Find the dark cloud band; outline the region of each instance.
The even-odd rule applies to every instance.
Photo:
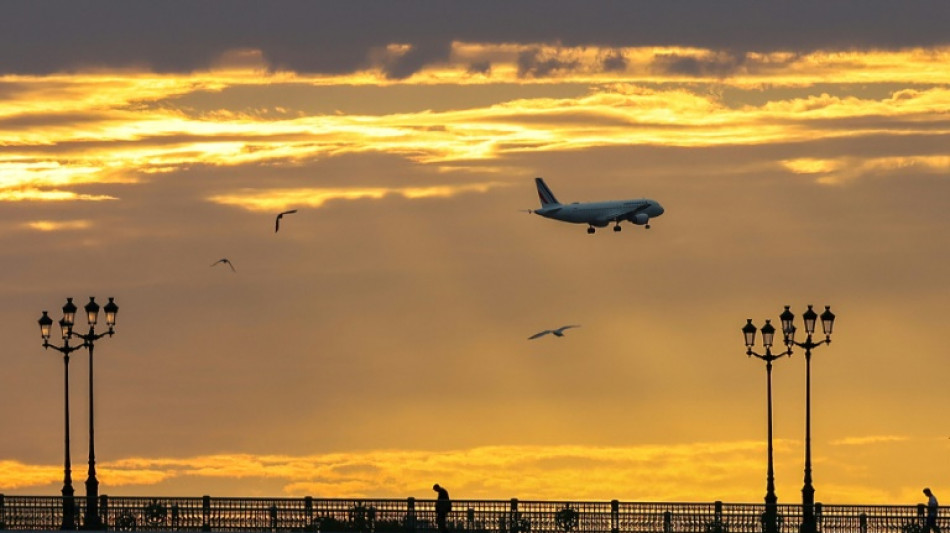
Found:
[[[71,1],[44,0],[29,2],[8,2],[0,6],[0,73],[46,73],[84,68],[144,66],[158,72],[184,72],[209,67],[229,49],[258,49],[271,67],[306,72],[345,73],[366,66],[370,50],[396,43],[413,45],[410,52],[383,68],[392,79],[407,77],[429,62],[443,59],[451,41],[494,43],[558,43],[568,46],[691,46],[730,51],[812,50],[820,48],[896,48],[950,44],[950,4],[943,2],[906,2],[875,0],[845,0],[834,2],[758,3],[738,1],[620,2],[579,2],[560,0],[454,2],[307,2],[231,0],[226,2],[199,2],[168,0],[161,2]],[[605,66],[619,68],[615,56]]]

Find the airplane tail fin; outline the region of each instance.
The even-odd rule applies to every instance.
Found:
[[[536,177],[535,180],[542,207],[546,207],[560,204],[549,188],[541,177]]]

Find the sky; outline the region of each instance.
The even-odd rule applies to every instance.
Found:
[[[66,297],[120,305],[115,334],[95,343],[95,445],[100,493],[115,496],[432,497],[431,484],[440,482],[454,498],[730,502],[762,502],[766,469],[766,372],[764,362],[747,356],[740,329],[750,317],[758,327],[789,305],[799,318],[809,304],[837,314],[832,342],[812,352],[812,458],[817,501],[829,504],[917,504],[923,487],[950,495],[950,431],[942,414],[950,399],[943,317],[950,313],[950,110],[950,5],[939,2],[564,2],[123,2],[43,1],[0,4],[0,358],[0,494],[55,495],[63,485],[64,358],[43,346],[36,320],[44,309],[57,321]],[[798,349],[775,362],[772,374],[776,489],[780,504],[800,502],[804,459],[805,357]],[[533,177],[542,176],[562,202],[652,197],[666,209],[649,230],[626,223],[620,233],[543,219],[524,211],[538,208]],[[88,449],[88,355],[80,349],[69,360],[73,484],[82,495]],[[573,323],[563,338],[529,335]]]

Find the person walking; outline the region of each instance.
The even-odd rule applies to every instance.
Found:
[[[438,526],[439,533],[448,533],[447,522],[446,524],[448,514],[451,510],[451,501],[447,490],[443,488],[438,484],[434,484],[432,489],[438,493],[437,500],[435,506],[437,527]],[[937,533],[940,533],[938,529]]]
[[[937,520],[939,505],[937,499],[929,488],[924,488],[923,493],[928,497],[926,525],[923,533],[941,533],[940,529],[937,525]]]

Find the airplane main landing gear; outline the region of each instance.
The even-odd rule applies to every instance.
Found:
[[[620,225],[618,224],[614,226],[613,231],[618,232],[620,232],[622,229]]]
[[[591,234],[595,233],[595,229],[593,226],[589,226],[587,230],[588,235],[589,234]]]
[[[645,227],[645,229],[648,229],[646,230],[650,229],[650,225],[648,224],[646,224]]]

